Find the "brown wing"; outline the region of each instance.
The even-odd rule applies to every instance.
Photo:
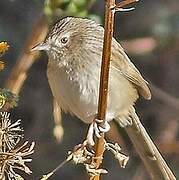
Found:
[[[148,84],[146,80],[144,80],[144,79],[140,73],[134,65],[130,60],[126,54],[123,49],[118,42],[114,39],[113,38],[112,47],[112,63],[111,61],[112,68],[115,68],[120,71],[120,73],[124,76],[131,82],[132,82],[137,89],[139,93],[140,94],[146,99],[151,99],[151,93],[149,88],[147,84]]]

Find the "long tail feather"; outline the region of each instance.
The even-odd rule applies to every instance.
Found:
[[[162,156],[150,137],[143,126],[139,119],[139,118],[135,112],[135,110],[133,106],[130,111],[130,117],[132,122],[130,126],[126,126],[125,129],[133,144],[136,150],[143,162],[152,179],[157,180],[175,180],[176,178],[170,169]],[[120,124],[119,120],[117,120],[119,123]]]

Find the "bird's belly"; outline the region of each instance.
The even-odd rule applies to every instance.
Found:
[[[69,78],[69,74],[63,69],[55,71],[53,68],[49,68],[47,73],[49,82],[53,95],[56,99],[60,106],[65,112],[69,112],[73,114],[86,123],[91,123],[97,113],[99,81],[97,77],[89,76],[85,75],[81,75],[77,78],[72,78],[74,77]],[[137,97],[137,93],[129,81],[126,80],[123,76],[118,74],[113,74],[115,75],[110,75],[109,92],[108,102],[107,115],[107,120],[111,120],[125,111],[126,107],[132,106]]]
[[[48,68],[47,74],[50,87],[52,91],[53,95],[62,109],[63,111],[68,112],[75,115],[76,116],[80,119],[87,123],[89,123],[93,120],[96,113],[97,103],[97,98],[94,94],[92,95],[91,91],[88,89],[83,89],[80,85],[81,82],[74,81],[70,79],[68,73],[66,73],[63,69],[56,71],[52,68]]]

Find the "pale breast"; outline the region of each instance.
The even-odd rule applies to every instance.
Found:
[[[57,68],[57,64],[56,64],[51,61],[49,61],[47,73],[48,78],[49,82],[53,95],[56,99],[60,106],[65,112],[69,112],[73,114],[85,122],[87,123],[91,123],[97,113],[98,96],[100,67],[94,67],[92,73],[74,74],[66,69],[64,68]],[[110,120],[123,113],[123,111],[134,103],[138,97],[138,93],[131,83],[122,76],[119,72],[114,69],[110,72],[109,95],[108,102],[107,119]]]
[[[47,74],[49,82],[53,95],[56,99],[63,111],[73,114],[85,122],[88,123],[94,118],[94,114],[96,114],[97,94],[93,88],[96,85],[90,85],[91,82],[91,84],[95,83],[94,84],[96,83],[92,81],[87,81],[84,76],[80,75],[79,74],[78,82],[76,78],[76,77],[71,76],[71,79],[69,76],[69,72],[64,68],[60,68],[59,70],[55,64],[49,62],[48,67]],[[82,84],[85,83],[85,85]]]

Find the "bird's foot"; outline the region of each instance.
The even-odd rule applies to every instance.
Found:
[[[110,130],[110,126],[108,122],[106,121],[104,121],[104,124],[102,126],[99,124],[103,122],[103,120],[95,119],[90,125],[90,126],[88,130],[87,139],[87,143],[92,146],[94,146],[95,142],[94,144],[94,138],[93,140],[94,133],[98,139],[99,138],[101,137],[101,133],[105,133],[109,131]]]

